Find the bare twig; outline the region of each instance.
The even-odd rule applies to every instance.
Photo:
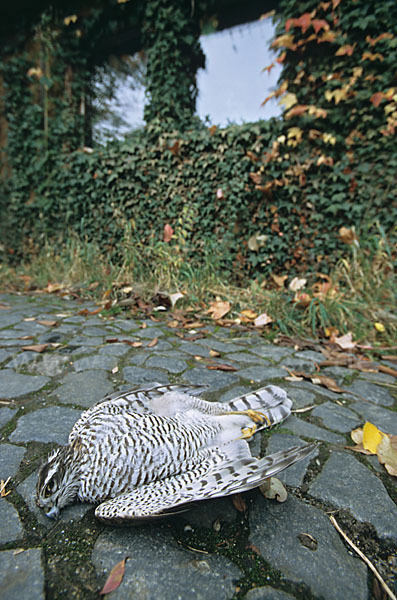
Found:
[[[396,596],[394,594],[384,581],[379,573],[370,561],[362,552],[348,537],[340,527],[335,518],[331,514],[329,517],[332,523],[339,533],[354,550],[366,564],[380,583],[383,588],[388,596],[393,600],[397,600]]]

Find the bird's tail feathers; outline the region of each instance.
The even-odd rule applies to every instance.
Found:
[[[259,411],[265,414],[269,420],[270,424],[274,425],[283,421],[291,414],[292,401],[288,397],[286,391],[277,386],[270,385],[253,392],[246,394],[234,399],[225,405],[232,411],[245,411],[249,409]],[[258,430],[269,426],[269,423],[264,423],[263,427],[259,427]]]

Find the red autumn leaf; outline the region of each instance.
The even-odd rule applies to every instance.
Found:
[[[168,224],[167,223],[164,227],[164,230],[163,241],[169,243],[173,235],[174,231],[172,227]]]
[[[380,103],[384,98],[384,94],[381,92],[376,92],[371,96],[370,100],[375,107],[378,107]]]
[[[309,13],[303,13],[299,18],[295,19],[294,18],[294,22],[295,26],[300,27],[302,31],[304,34],[310,25],[311,21],[311,14]]]
[[[312,21],[312,25],[316,33],[316,34],[322,29],[324,29],[326,31],[330,30],[329,29],[329,25],[328,22],[322,19],[313,19]]]
[[[124,576],[125,569],[125,565],[128,558],[127,557],[115,565],[111,571],[105,584],[101,591],[99,593],[100,595],[104,595],[109,593],[113,591],[118,588],[122,581]]]

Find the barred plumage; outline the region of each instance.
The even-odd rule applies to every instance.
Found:
[[[107,522],[125,522],[162,516],[173,513],[192,501],[231,494],[257,487],[267,478],[310,454],[315,445],[310,444],[274,454],[261,459],[253,458],[246,440],[259,430],[283,421],[290,413],[292,403],[284,390],[275,386],[269,386],[226,403],[208,402],[194,396],[202,391],[202,387],[157,385],[149,389],[142,389],[111,396],[84,412],[71,431],[68,445],[51,453],[40,471],[37,487],[36,503],[51,517],[57,517],[61,508],[77,500],[100,503],[95,512],[98,518]]]

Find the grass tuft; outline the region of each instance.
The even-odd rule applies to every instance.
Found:
[[[128,285],[145,303],[160,292],[182,292],[186,295],[177,307],[192,308],[197,312],[203,312],[214,299],[227,300],[233,305],[228,317],[238,319],[242,310],[250,309],[258,314],[265,312],[272,317],[273,323],[262,331],[271,338],[279,333],[321,337],[352,332],[354,340],[383,346],[392,345],[396,338],[397,323],[393,266],[393,253],[382,235],[372,239],[372,246],[366,250],[354,245],[348,247],[347,254],[339,260],[331,274],[308,274],[304,276],[306,282],[298,292],[289,288],[292,276],[288,277],[285,286],[280,288],[273,280],[248,280],[237,286],[231,283],[231,277],[222,268],[222,261],[215,249],[209,248],[200,263],[189,257],[183,238],[173,238],[171,242],[156,241],[147,246],[134,239],[131,230],[126,229],[117,264],[96,244],[71,236],[61,248],[48,243],[28,262],[24,262],[15,267],[0,265],[0,285],[3,290],[26,292],[46,288],[49,283],[60,283],[63,289],[72,289],[83,297],[100,300],[104,298],[120,298],[120,291]]]

